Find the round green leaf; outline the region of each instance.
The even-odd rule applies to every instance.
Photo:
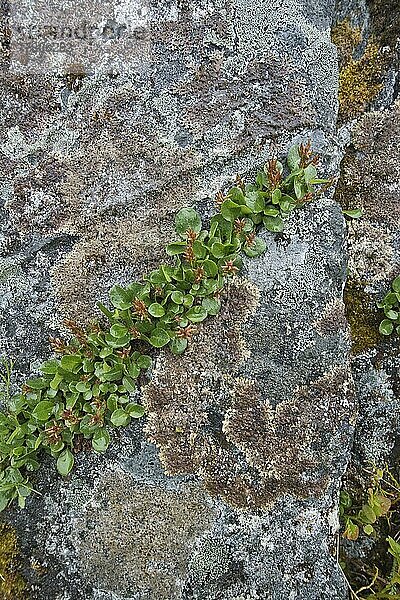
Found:
[[[148,312],[154,317],[160,318],[161,317],[165,315],[165,310],[161,304],[157,303],[152,303],[148,308]]]
[[[287,164],[290,170],[293,171],[297,170],[299,166],[300,162],[300,158],[298,145],[296,144],[291,147],[288,152],[287,157]]]
[[[124,378],[123,376],[122,384],[125,390],[129,393],[133,393],[136,389],[135,381],[131,378],[126,376]]]
[[[222,203],[221,208],[221,213],[223,217],[227,220],[232,222],[240,216],[241,212],[241,207],[230,199],[227,199]]]
[[[122,426],[124,426],[128,424],[130,420],[130,416],[126,413],[124,409],[119,408],[119,409],[114,410],[114,411],[111,416],[111,421],[113,425],[117,427]]]
[[[193,295],[189,294],[188,294],[186,295],[185,295],[183,300],[183,304],[185,308],[188,308],[193,305],[194,299]]]
[[[380,323],[379,327],[379,331],[382,335],[386,335],[386,336],[390,335],[393,331],[394,327],[393,322],[387,319],[385,319]]]
[[[38,403],[34,408],[32,412],[32,416],[36,419],[40,421],[46,421],[49,419],[54,407],[54,402],[44,400]]]
[[[292,211],[296,206],[297,205],[296,200],[295,200],[289,196],[286,195],[281,198],[279,204],[282,212],[288,213]]]
[[[161,329],[154,329],[149,339],[150,342],[152,346],[157,347],[159,348],[164,346],[169,342],[170,338],[168,334],[165,330]]]
[[[281,198],[282,194],[280,189],[278,188],[274,190],[272,194],[272,203],[274,204],[278,204]],[[266,214],[268,214],[267,212]]]
[[[95,431],[92,438],[92,445],[93,449],[97,452],[105,452],[109,445],[110,441],[110,437],[108,432],[106,428],[100,428]]]
[[[184,295],[182,292],[177,290],[177,291],[172,292],[171,296],[171,300],[176,304],[181,304],[183,303]]]
[[[246,255],[250,257],[257,257],[261,255],[266,249],[266,244],[264,240],[262,238],[256,237],[251,245],[244,245],[243,249]]]
[[[179,235],[184,238],[186,237],[186,232],[191,229],[197,233],[201,231],[202,224],[201,219],[197,212],[191,208],[183,208],[177,213],[175,223],[176,230]]]
[[[224,244],[223,244],[219,242],[214,242],[211,247],[211,251],[212,255],[216,258],[223,258],[227,253]]]
[[[78,365],[82,364],[82,357],[81,357],[77,355],[66,355],[61,358],[61,366],[64,370],[72,372]]]
[[[202,300],[202,304],[203,308],[207,311],[208,314],[213,316],[217,314],[220,310],[221,306],[221,301],[216,298],[208,297],[210,298],[205,298]]]
[[[85,393],[90,390],[90,386],[85,383],[86,382],[80,381],[76,383],[76,390],[81,393]]]
[[[112,348],[120,348],[128,344],[131,340],[130,334],[128,332],[128,334],[124,336],[119,338],[115,338],[112,336],[108,334],[105,335],[105,339],[108,345]]]
[[[131,299],[130,295],[127,290],[115,284],[110,290],[109,295],[110,300],[114,307],[123,310],[127,309],[131,307]]]
[[[207,316],[207,312],[205,308],[202,306],[194,306],[187,311],[186,316],[190,321],[195,323],[203,321]]]
[[[199,240],[195,240],[193,244],[193,249],[194,255],[198,258],[202,259],[206,257],[207,255],[207,249],[205,245],[200,241]]]
[[[152,271],[149,276],[149,281],[154,285],[160,285],[165,284],[167,280],[166,279],[164,272],[160,267],[159,269]]]
[[[211,277],[215,277],[216,276],[218,272],[218,268],[217,264],[213,261],[209,259],[206,259],[202,264],[203,267],[207,276]]]
[[[173,256],[184,253],[187,245],[186,242],[175,242],[170,244],[166,247],[166,251],[169,256]]]
[[[262,192],[257,191],[248,192],[245,198],[246,206],[252,211],[250,212],[259,213],[263,211],[265,207],[265,199]]]
[[[395,292],[400,293],[400,276],[399,276],[395,278],[392,283],[392,288]]]
[[[58,369],[60,365],[60,361],[55,359],[53,359],[45,362],[41,365],[40,369],[42,373],[47,374],[56,374]]]
[[[127,335],[128,331],[128,329],[123,325],[118,323],[111,326],[110,331],[111,335],[115,338],[120,338]]]
[[[365,532],[367,535],[371,535],[374,531],[374,528],[369,524],[368,524],[363,527],[364,534]]]
[[[273,217],[269,216],[265,216],[263,220],[264,225],[268,231],[275,232],[279,232],[283,231],[284,226],[282,218],[279,216]]]
[[[144,407],[142,405],[136,404],[130,404],[126,406],[126,412],[128,413],[130,417],[135,418],[140,418],[144,415],[145,411]]]
[[[371,506],[367,504],[364,504],[360,512],[360,516],[368,523],[375,523],[377,519],[377,516]]]
[[[57,469],[59,473],[63,476],[67,476],[71,470],[73,466],[74,462],[74,458],[70,450],[66,448],[60,455],[57,460]]]
[[[30,388],[34,390],[38,390],[45,389],[49,387],[50,381],[41,377],[33,379],[26,381],[26,385]]]
[[[128,371],[131,378],[135,379],[139,376],[140,372],[140,369],[138,365],[134,363],[133,363],[129,366]]]
[[[387,319],[396,320],[398,319],[399,313],[393,310],[389,310],[385,311],[386,318],[387,317],[389,318]]]
[[[265,208],[264,213],[265,216],[268,216],[275,217],[279,215],[279,209],[275,208],[268,206],[270,207]]]
[[[356,208],[358,209],[344,210],[342,212],[343,214],[351,218],[355,219],[359,219],[362,215],[362,211],[360,208]]]
[[[185,350],[186,349],[188,344],[188,340],[184,338],[180,338],[176,337],[175,338],[171,340],[170,347],[172,353],[176,355],[182,354]]]
[[[152,360],[150,356],[146,355],[140,355],[137,359],[137,364],[140,368],[141,369],[148,369],[150,368],[152,364]]]
[[[113,354],[113,350],[111,348],[108,347],[102,348],[98,355],[102,358],[106,358],[111,355]]]

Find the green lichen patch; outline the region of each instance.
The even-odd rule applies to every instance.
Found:
[[[346,315],[350,327],[352,342],[352,353],[356,355],[376,346],[380,340],[379,329],[379,315],[375,305],[374,299],[366,292],[361,284],[350,279],[347,281],[344,292],[344,300],[346,308]]]
[[[28,596],[25,582],[19,571],[19,557],[16,533],[12,527],[4,523],[0,523],[0,597],[4,600],[27,600]]]

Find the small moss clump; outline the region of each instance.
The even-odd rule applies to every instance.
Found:
[[[373,100],[377,97],[383,86],[382,79],[383,74],[386,64],[379,46],[373,41],[369,41],[363,54],[358,60],[351,58],[346,66],[340,71],[339,78],[339,117],[342,122],[351,119],[364,112]]]
[[[350,61],[356,48],[362,42],[362,34],[360,29],[351,26],[348,20],[340,21],[332,28],[331,37],[333,43],[337,46],[339,59],[339,63],[341,68]]]
[[[18,554],[17,539],[15,531],[12,527],[4,523],[0,523],[0,597],[4,600],[27,600],[28,596],[25,582],[18,570]]]
[[[346,309],[346,315],[350,328],[352,340],[352,354],[357,355],[368,349],[373,348],[377,345],[380,339],[379,332],[379,315],[372,298],[363,288],[361,284],[350,279],[346,283],[344,294],[344,301]]]

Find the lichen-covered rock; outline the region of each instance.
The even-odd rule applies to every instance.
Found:
[[[245,262],[245,280],[234,281],[226,293],[222,314],[201,326],[188,352],[179,359],[160,352],[151,377],[141,390],[149,413],[143,421],[113,435],[112,448],[102,457],[86,451],[76,455],[76,468],[67,480],[61,480],[47,461],[34,484],[42,495],[30,497],[25,511],[9,511],[5,516],[19,532],[24,575],[32,600],[345,600],[347,591],[335,557],[338,491],[351,446],[354,412],[352,377],[348,364],[349,334],[343,315],[342,291],[345,278],[344,222],[338,205],[327,197],[293,213],[283,234],[263,233],[268,249],[262,258]],[[46,338],[69,315],[84,323],[96,317],[96,301],[105,301],[111,284],[129,282],[159,263],[171,233],[174,213],[182,206],[195,204],[206,218],[213,210],[213,194],[230,183],[238,171],[245,177],[273,153],[282,154],[291,144],[311,137],[328,175],[337,172],[340,152],[335,135],[338,72],[336,51],[329,39],[334,0],[248,0],[175,3],[155,0],[149,3],[151,56],[144,56],[139,69],[117,74],[97,73],[17,75],[8,69],[7,43],[2,61],[5,75],[0,84],[2,118],[0,147],[2,216],[1,271],[2,300],[1,351],[17,355],[19,372],[33,370],[47,353]],[[83,1],[88,15],[92,0]]]
[[[358,470],[369,461],[381,466],[397,455],[397,448],[400,432],[400,415],[397,343],[396,339],[385,340],[378,332],[379,324],[384,317],[383,312],[377,310],[376,301],[381,299],[389,288],[392,280],[399,273],[400,259],[399,231],[400,159],[399,151],[400,133],[400,106],[398,101],[387,109],[366,114],[352,127],[351,145],[342,162],[340,182],[335,196],[345,208],[361,207],[363,214],[362,220],[348,223],[348,277],[345,293],[346,309],[352,332],[353,342],[353,369],[360,409],[355,441],[353,463]]]

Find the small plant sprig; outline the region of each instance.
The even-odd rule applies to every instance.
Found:
[[[343,490],[340,495],[339,512],[341,523],[343,529],[342,536],[351,542],[357,540],[361,534],[360,527],[365,535],[373,537],[377,542],[379,539],[382,519],[386,520],[386,530],[391,529],[392,518],[398,511],[398,505],[400,501],[400,483],[395,477],[387,466],[383,469],[374,467],[372,471],[365,470],[371,476],[370,485],[365,492],[362,501],[358,503],[349,492]],[[383,574],[376,566],[372,569],[359,560],[355,561],[357,569],[356,574],[362,573],[371,577],[370,583],[361,587],[355,592],[351,587],[352,597],[362,600],[372,600],[380,598],[387,598],[400,599],[400,545],[396,538],[400,536],[396,534],[395,538],[391,536],[385,536],[387,557],[385,561],[385,566],[392,564],[388,575]],[[348,561],[344,560],[343,565],[346,570]]]
[[[381,321],[379,328],[379,332],[383,335],[387,336],[391,335],[395,330],[398,335],[400,332],[400,275],[393,280],[391,285],[391,289],[385,296],[381,302],[377,302],[377,307],[383,310],[386,318]]]
[[[370,535],[374,534],[375,530],[373,526],[381,517],[388,515],[392,504],[392,499],[400,497],[400,485],[396,482],[394,482],[398,485],[397,496],[383,484],[383,479],[385,474],[384,470],[376,468],[373,472],[371,480],[371,484],[366,491],[366,498],[363,499],[361,506],[357,505],[350,493],[344,490],[340,493],[339,511],[339,515],[344,526],[343,537],[349,540],[354,540],[358,539],[361,525],[365,534]],[[388,470],[386,474],[393,478]]]
[[[266,244],[256,233],[263,227],[272,232],[282,232],[285,218],[295,209],[311,201],[317,184],[329,184],[330,180],[318,179],[316,167],[318,160],[308,143],[292,147],[288,152],[286,169],[277,159],[271,159],[257,177],[255,183],[246,185],[239,176],[226,195],[219,191],[216,201],[220,211],[211,218],[209,230],[203,228],[201,218],[193,208],[184,208],[176,215],[176,231],[179,238],[165,248],[170,261],[126,288],[116,285],[110,291],[111,309],[99,303],[99,307],[109,322],[108,329],[96,324],[86,329],[69,320],[64,323],[71,333],[71,339],[50,338],[50,343],[56,357],[45,362],[40,369],[40,376],[27,380],[20,392],[11,397],[7,391],[3,397],[5,412],[0,412],[0,511],[15,499],[22,508],[28,495],[33,491],[28,479],[29,474],[39,468],[41,454],[46,453],[55,459],[59,474],[67,476],[74,465],[74,453],[86,439],[96,452],[105,452],[110,442],[109,428],[125,426],[144,414],[144,408],[136,400],[138,376],[151,367],[151,357],[143,352],[143,347],[160,348],[167,346],[175,354],[183,353],[195,332],[197,324],[218,313],[221,307],[220,295],[228,280],[238,273],[242,265],[241,252],[252,258],[265,252]],[[6,367],[3,380],[9,388],[9,374]]]

